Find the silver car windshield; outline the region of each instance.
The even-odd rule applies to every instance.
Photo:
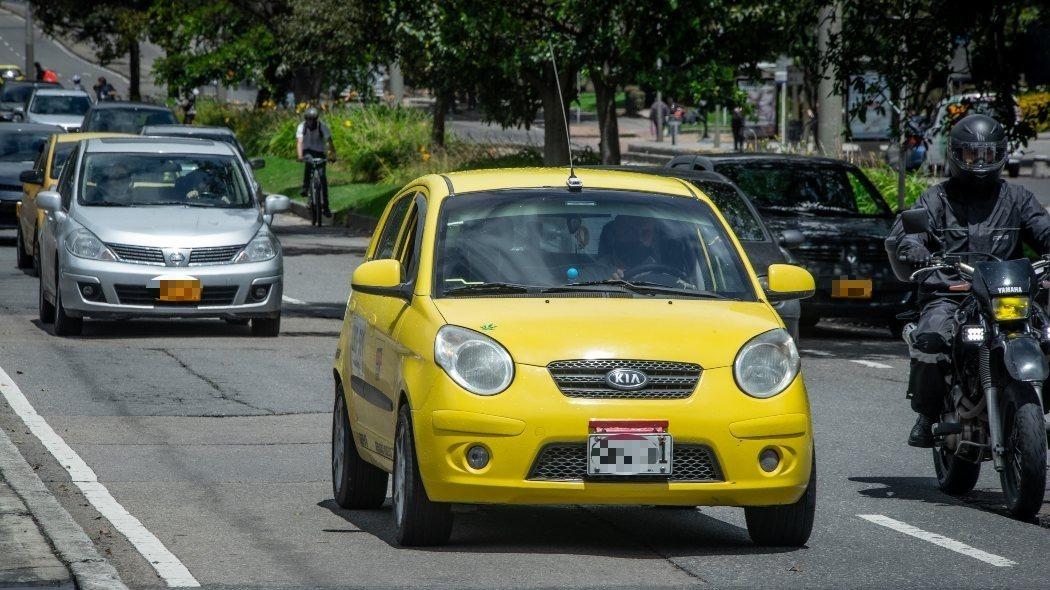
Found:
[[[231,156],[175,154],[102,153],[86,154],[78,192],[78,203],[87,206],[180,206],[222,208],[246,208],[254,205],[243,174],[235,158]]]
[[[85,95],[37,95],[33,100],[29,108],[30,113],[42,115],[62,115],[83,116],[87,112],[91,105],[90,99]]]

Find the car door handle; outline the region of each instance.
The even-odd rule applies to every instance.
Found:
[[[370,314],[368,317],[368,322],[370,326],[370,327],[374,327],[377,321],[377,317],[376,314]]]

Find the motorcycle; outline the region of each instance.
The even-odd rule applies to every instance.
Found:
[[[911,280],[920,282],[938,270],[958,276],[959,281],[937,286],[964,296],[956,312],[957,328],[951,347],[950,395],[946,398],[939,422],[933,425],[933,459],[940,490],[952,495],[965,495],[976,486],[982,463],[990,460],[998,473],[1010,515],[1028,521],[1040,510],[1045,492],[1047,471],[1047,401],[1043,386],[1050,372],[1045,351],[1050,350],[1050,316],[1035,300],[1050,284],[1043,281],[1050,263],[1046,258],[1033,263],[1026,259],[1004,261],[987,254],[963,253],[963,255],[990,258],[968,265],[960,254],[938,253],[927,266],[911,273]],[[905,234],[918,234],[930,232],[926,209],[912,209],[901,214]],[[911,345],[908,328],[904,339]]]

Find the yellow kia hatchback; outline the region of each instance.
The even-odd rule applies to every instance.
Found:
[[[728,224],[706,196],[677,179],[615,171],[586,170],[568,184],[565,169],[517,169],[431,175],[412,182],[390,201],[367,251],[367,260],[356,269],[336,355],[332,453],[333,492],[344,508],[379,508],[385,501],[389,473],[393,473],[393,513],[400,545],[429,545],[447,542],[453,525],[450,504],[598,504],[743,506],[751,539],[762,545],[802,545],[811,534],[816,484],[810,410],[796,346],[769,302],[812,295],[814,279],[800,267],[772,265],[764,292]]]

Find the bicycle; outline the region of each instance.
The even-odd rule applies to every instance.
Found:
[[[302,161],[307,165],[312,167],[311,173],[308,185],[307,197],[311,215],[311,222],[312,226],[321,227],[322,222],[324,180],[322,174],[323,169],[327,162],[327,158],[304,155]]]

